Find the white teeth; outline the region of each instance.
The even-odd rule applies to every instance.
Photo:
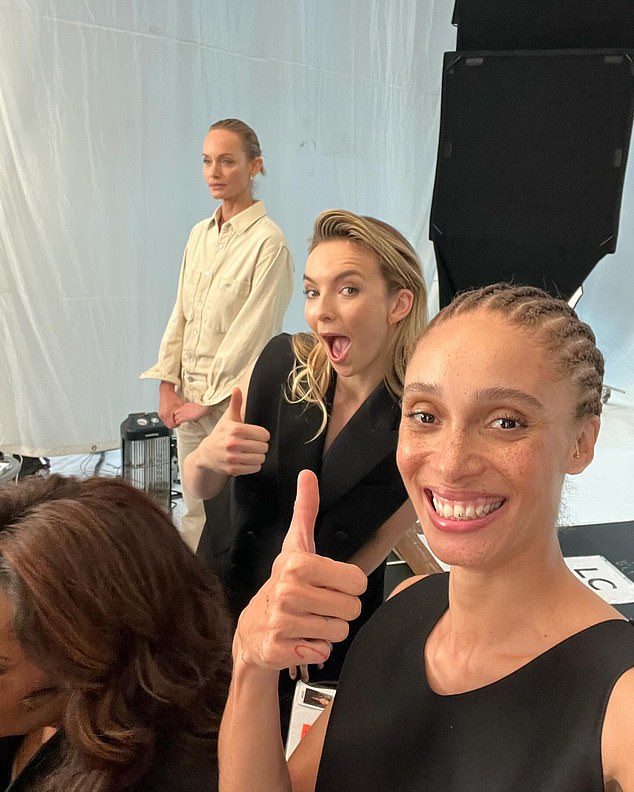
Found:
[[[438,514],[446,519],[469,520],[484,516],[496,510],[501,506],[503,501],[487,501],[483,499],[478,499],[471,502],[463,502],[449,501],[432,495],[432,499],[435,510]]]

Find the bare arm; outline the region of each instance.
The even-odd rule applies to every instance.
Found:
[[[286,764],[281,736],[278,694],[278,671],[248,665],[241,659],[241,644],[237,634],[234,643],[234,662],[231,688],[223,716],[218,742],[220,775],[219,792],[242,792],[247,789],[253,792],[292,792],[292,787]]]
[[[634,667],[623,674],[614,687],[609,700],[604,721],[602,736],[602,759],[606,792],[628,792],[634,789],[634,706]]]
[[[288,761],[288,768],[292,783],[293,792],[314,792],[324,743],[332,706],[332,701],[324,710],[300,742]]]
[[[246,664],[240,657],[241,647],[240,643],[234,647],[234,667],[230,692],[224,714],[219,737],[220,777],[220,792],[241,792],[245,789],[255,792],[314,792],[331,706],[327,706],[294,751],[287,764],[281,734],[278,693],[278,672],[255,668]],[[249,721],[245,730],[245,713]]]
[[[387,556],[401,537],[416,520],[416,514],[409,498],[375,533],[366,544],[361,547],[349,561],[360,567],[368,575],[377,568]]]
[[[299,746],[292,760],[292,780],[286,763],[281,739],[277,687],[278,671],[300,663],[320,663],[328,658],[334,642],[342,640],[348,635],[348,622],[360,613],[359,595],[365,590],[366,577],[355,565],[339,562],[315,555],[313,533],[318,507],[318,484],[315,475],[304,470],[300,475],[293,520],[280,554],[274,563],[270,579],[253,598],[239,619],[233,646],[234,672],[230,693],[220,729],[219,746],[220,792],[307,792],[314,789],[325,725],[324,719],[304,745]]]
[[[181,387],[181,361],[184,330],[186,322],[183,306],[183,293],[187,263],[187,247],[186,247],[181,264],[176,298],[173,308],[163,334],[160,344],[157,362],[152,367],[141,374],[141,378],[158,379],[167,384],[171,384],[177,388]]]

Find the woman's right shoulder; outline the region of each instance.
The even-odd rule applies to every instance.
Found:
[[[273,360],[279,360],[281,355],[287,355],[292,349],[292,340],[293,336],[289,333],[283,332],[271,338],[262,350],[258,359],[258,363],[262,360],[266,361]]]
[[[309,333],[281,333],[271,338],[261,352],[253,368],[249,382],[249,399],[252,399],[252,389],[260,391],[264,388],[286,386],[289,376],[294,369],[298,362],[297,351],[301,350],[300,356],[305,358],[315,342],[314,336]]]
[[[282,357],[295,363],[295,350],[298,348],[308,351],[313,348],[316,342],[315,338],[311,333],[303,332],[299,332],[292,334],[284,332],[271,338],[264,348],[260,355],[259,360],[269,361],[270,359],[279,361]]]
[[[249,400],[251,399],[253,389],[261,390],[263,388],[276,387],[285,382],[294,365],[294,357],[291,334],[281,333],[271,338],[261,352],[253,368],[249,381]]]

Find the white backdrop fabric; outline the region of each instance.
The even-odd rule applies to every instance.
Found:
[[[380,217],[401,229],[422,255],[434,306],[435,266],[427,232],[439,122],[442,53],[455,47],[451,0],[53,0],[0,0],[0,451],[47,457],[118,447],[119,424],[130,412],[156,409],[158,384],[137,379],[153,361],[175,296],[181,255],[191,225],[214,210],[200,171],[201,144],[210,123],[224,117],[240,117],[252,125],[260,137],[268,173],[258,184],[258,194],[288,237],[296,262],[297,290],[285,321],[288,331],[304,327],[300,286],[308,237],[317,212],[337,206]],[[612,385],[634,389],[633,233],[634,175],[625,186],[618,253],[603,260],[589,279],[578,310],[595,326],[608,360],[608,378]]]

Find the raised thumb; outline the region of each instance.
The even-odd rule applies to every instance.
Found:
[[[281,550],[286,552],[297,551],[315,553],[314,527],[319,507],[319,489],[318,480],[314,472],[307,470],[302,470],[299,474],[297,482],[297,491],[292,520]]]
[[[229,405],[227,410],[230,420],[241,423],[243,422],[241,410],[242,410],[242,393],[239,387],[235,387],[232,391]]]

